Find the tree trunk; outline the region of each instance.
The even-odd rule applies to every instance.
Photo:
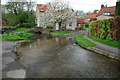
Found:
[[[62,22],[59,22],[59,30],[61,31],[62,30],[61,25]]]

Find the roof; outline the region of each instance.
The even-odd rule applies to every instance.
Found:
[[[39,10],[39,11],[43,12],[47,10],[47,5],[43,4],[37,4],[37,6]]]
[[[96,18],[97,14],[88,14],[87,13],[86,18],[93,19],[91,18]]]
[[[86,20],[84,19],[78,18],[77,21],[77,23],[81,23],[82,24],[86,23]]]
[[[98,16],[99,16],[106,12],[110,12],[110,16],[112,16],[116,13],[115,12],[116,7],[114,6],[112,7],[105,7],[101,8],[97,15]]]

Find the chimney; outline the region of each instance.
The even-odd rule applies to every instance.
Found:
[[[101,8],[104,8],[104,5],[102,3]]]

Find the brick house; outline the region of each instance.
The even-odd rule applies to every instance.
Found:
[[[107,19],[115,17],[114,16],[116,7],[114,6],[110,7],[106,7],[103,5],[101,5],[101,8],[99,12],[98,13],[96,19],[97,17],[97,20]]]
[[[47,10],[47,6],[44,4],[37,4],[36,11],[36,15],[37,21],[36,19],[37,27],[44,27],[45,26],[44,23],[45,25],[44,20],[45,20],[44,17],[45,13],[43,13]]]
[[[80,26],[83,30],[85,27],[86,20],[84,19],[78,18],[77,21],[77,25],[78,29]]]
[[[86,14],[86,22],[91,22],[89,21],[97,20],[96,16],[97,18],[97,14]]]
[[[116,7],[114,6],[110,7],[106,7],[103,5],[101,5],[101,7],[100,11],[96,14],[86,14],[86,18],[87,22],[89,22],[95,20],[100,20],[112,18],[114,17]]]
[[[36,11],[36,19],[37,27],[41,27],[46,28],[47,25],[50,25],[55,26],[56,31],[57,30],[59,30],[59,25],[57,22],[56,25],[49,23],[51,24],[46,24],[45,21],[46,20],[45,17],[46,13],[45,15],[45,11],[46,11],[51,7],[47,8],[48,6],[45,4],[37,4]],[[75,30],[75,29],[77,26],[77,17],[75,17],[73,18],[68,20],[64,22],[62,22],[62,26],[65,26],[67,28],[65,29]],[[74,13],[74,12],[73,11],[73,13]]]

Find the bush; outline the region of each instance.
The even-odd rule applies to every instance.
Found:
[[[50,25],[47,25],[46,28],[48,29],[52,29],[54,28]]]
[[[19,27],[27,28],[31,28],[36,26],[37,25],[33,22],[31,23],[25,23],[16,25],[16,27],[21,28]]]
[[[85,24],[85,28],[89,28],[89,22],[86,22]]]
[[[16,28],[16,26],[12,26],[8,27],[3,27],[2,29],[6,31],[11,30],[15,30]]]
[[[79,30],[82,30],[84,28],[80,27],[79,26]]]

